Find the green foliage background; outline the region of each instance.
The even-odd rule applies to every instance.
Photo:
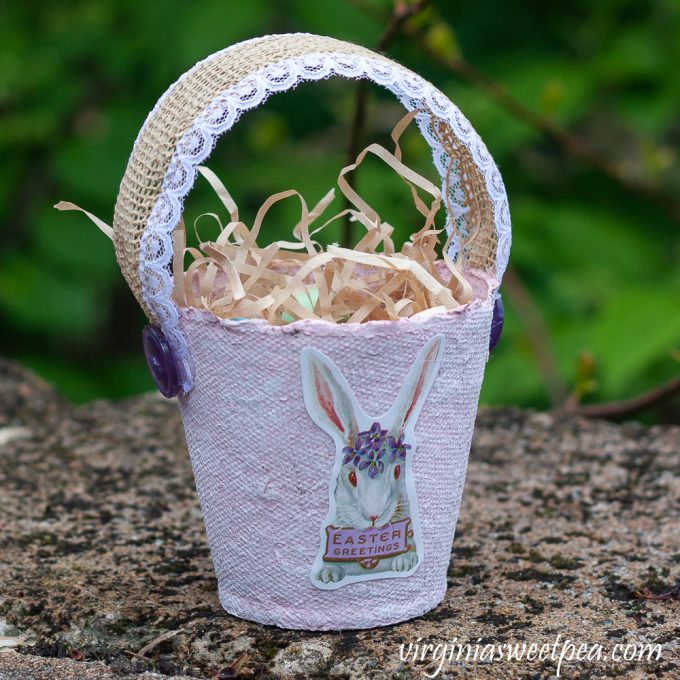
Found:
[[[388,53],[439,86],[471,120],[500,166],[508,190],[514,229],[513,255],[514,285],[504,286],[507,317],[505,337],[489,363],[482,401],[547,407],[565,390],[589,401],[620,399],[644,391],[680,372],[680,209],[680,166],[677,155],[680,138],[680,5],[677,1],[575,0],[554,2],[469,0],[453,3],[438,1],[389,45]],[[181,1],[73,0],[69,2],[5,3],[0,8],[0,354],[19,359],[77,401],[127,395],[152,388],[141,352],[140,333],[144,320],[117,269],[111,244],[79,214],[54,212],[52,205],[60,199],[73,201],[109,221],[131,145],[147,113],[165,88],[199,59],[238,40],[273,32],[308,31],[375,45],[394,7],[388,0]],[[333,185],[344,156],[357,86],[333,80],[278,96],[248,116],[221,142],[211,161],[249,219],[267,194],[287,188],[299,188],[311,204]],[[481,82],[461,78],[441,62],[462,57],[547,123],[579,135],[591,152],[645,192],[625,187],[491,98]],[[376,163],[361,169],[360,189],[405,235],[415,227],[402,185]],[[376,88],[371,90],[364,142],[382,139],[401,114],[394,100]],[[426,149],[414,134],[407,139],[407,156],[414,166],[433,177]],[[293,205],[273,215],[267,226],[272,238],[284,238],[295,218]],[[218,206],[206,187],[198,184],[188,208],[190,218]],[[651,414],[656,419],[679,420],[677,403]],[[663,206],[648,193],[670,196]]]

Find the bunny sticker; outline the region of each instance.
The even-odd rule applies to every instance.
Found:
[[[312,584],[321,589],[335,589],[353,582],[392,577],[407,577],[414,573],[423,558],[415,485],[412,476],[412,460],[416,450],[414,431],[417,419],[438,372],[444,345],[444,336],[438,335],[428,342],[418,355],[393,405],[385,414],[376,418],[366,415],[359,405],[343,375],[328,357],[314,349],[304,349],[301,358],[304,401],[311,418],[334,439],[336,450],[329,488],[329,511],[320,529],[320,548],[310,574]]]

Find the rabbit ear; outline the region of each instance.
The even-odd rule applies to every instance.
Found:
[[[409,423],[415,424],[420,412],[438,372],[444,346],[444,335],[437,335],[425,345],[418,355],[408,374],[395,403],[396,417],[394,421],[394,433],[405,430]]]
[[[331,361],[321,353],[313,349],[304,349],[301,356],[303,393],[306,407],[311,417],[320,427],[333,436],[338,435],[346,442],[357,435],[358,430],[354,406],[350,388],[344,377]]]

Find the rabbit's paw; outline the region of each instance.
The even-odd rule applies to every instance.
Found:
[[[317,575],[318,580],[324,583],[339,582],[344,578],[345,574],[344,570],[341,566],[335,565],[327,565],[320,569]]]
[[[392,558],[392,568],[394,571],[401,572],[409,571],[415,567],[417,563],[417,556],[415,552],[410,551],[396,556]]]

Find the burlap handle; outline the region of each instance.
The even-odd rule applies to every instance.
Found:
[[[427,86],[429,94],[442,102],[439,111],[433,111],[437,137],[450,161],[448,168],[460,178],[459,191],[467,204],[464,218],[469,240],[464,265],[501,274],[506,262],[497,263],[497,230],[491,193],[499,188],[490,187],[489,175],[474,157],[481,143],[472,129],[470,139],[462,141],[454,132],[441,107],[449,106],[459,113],[441,93],[407,69],[387,58],[360,46],[330,38],[305,34],[269,36],[237,44],[202,61],[180,78],[161,98],[147,119],[137,139],[119,190],[113,222],[114,240],[117,260],[131,289],[151,320],[161,326],[167,322],[152,299],[164,295],[170,302],[171,290],[157,284],[151,292],[150,285],[140,273],[144,265],[144,248],[140,247],[154,210],[158,211],[169,169],[183,139],[211,106],[260,73],[317,55],[338,64],[337,75],[347,75],[343,63],[358,57],[361,64],[354,77],[365,77],[380,83],[395,93],[408,109],[427,107],[427,97],[410,99],[407,88],[413,83]],[[309,73],[277,86],[276,92],[296,86],[298,80],[318,78],[310,68]],[[460,223],[461,216],[449,214],[450,224]]]

